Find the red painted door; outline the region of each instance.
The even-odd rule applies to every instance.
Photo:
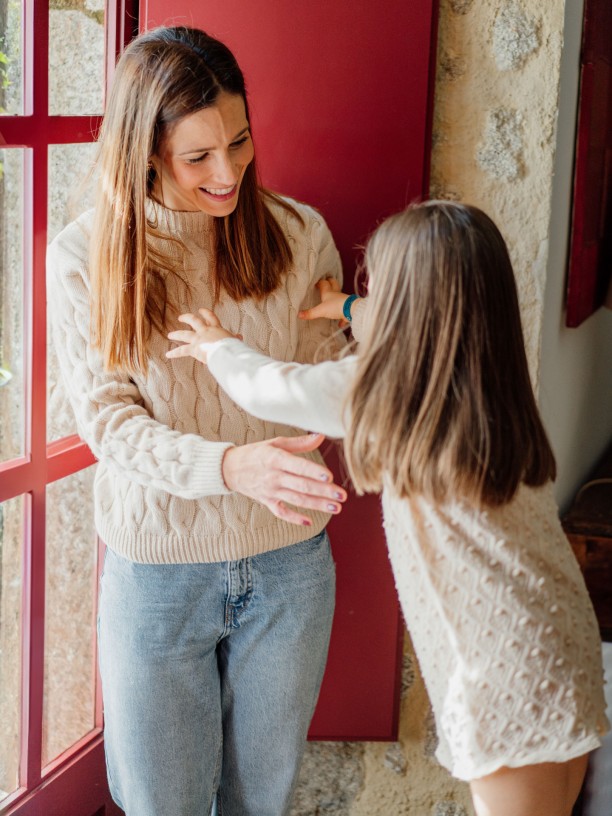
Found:
[[[196,0],[141,0],[141,29],[161,24],[187,24],[199,27],[229,44],[245,74],[259,166],[265,186],[312,204],[324,214],[342,255],[348,287],[354,279],[356,248],[383,217],[426,193],[430,135],[432,59],[435,48],[435,0],[388,0],[383,4],[369,0],[312,0],[306,4],[281,0],[219,0],[203,3]],[[318,707],[311,728],[312,739],[394,739],[396,735],[403,628],[387,557],[378,498],[352,498],[330,529],[338,576],[338,600],[329,661]]]
[[[593,313],[606,299],[612,298],[612,37],[612,5],[606,0],[586,0],[584,13],[580,83],[574,175],[573,206],[567,293],[566,326],[577,327]]]

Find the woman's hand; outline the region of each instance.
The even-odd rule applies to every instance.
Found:
[[[296,455],[314,450],[319,447],[325,437],[320,434],[309,434],[301,437],[282,437],[230,448],[226,451],[222,463],[222,474],[226,485],[229,489],[243,494],[266,506],[276,517],[297,525],[311,526],[312,522],[306,515],[286,506],[285,502],[297,507],[339,514],[348,495],[344,489],[333,483],[332,473],[324,466]]]
[[[326,278],[317,282],[316,286],[319,291],[321,299],[321,303],[310,309],[298,312],[298,317],[302,319],[309,320],[320,318],[326,318],[340,321],[340,325],[343,329],[349,323],[344,319],[343,310],[344,303],[349,296],[348,294],[342,292],[339,284],[337,280],[333,278]]]
[[[178,320],[191,326],[193,330],[179,330],[168,333],[168,339],[184,344],[167,352],[166,357],[175,358],[191,356],[203,363],[207,363],[207,347],[220,339],[237,337],[224,329],[216,315],[209,309],[201,308],[198,315],[190,313],[179,316]]]

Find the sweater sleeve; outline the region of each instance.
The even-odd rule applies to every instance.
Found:
[[[227,339],[212,344],[208,350],[207,361],[211,373],[230,397],[242,408],[258,418],[280,423],[294,425],[325,434],[333,438],[343,438],[346,429],[345,404],[355,373],[356,357],[348,356],[338,361],[329,361],[314,365],[280,362],[258,353],[238,339]]]
[[[49,245],[47,257],[47,285],[53,341],[57,350],[62,379],[76,418],[78,432],[97,458],[113,471],[138,484],[157,488],[186,499],[195,499],[208,495],[230,493],[223,481],[221,467],[223,455],[232,443],[208,441],[196,434],[181,433],[152,418],[143,405],[141,394],[129,375],[105,370],[100,356],[89,342],[89,287],[86,269],[87,237],[81,225],[72,224]]]

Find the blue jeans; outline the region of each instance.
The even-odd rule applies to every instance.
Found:
[[[105,747],[110,788],[116,802],[130,816],[209,816],[216,790],[219,816],[281,816],[288,813],[327,656],[335,596],[335,571],[326,531],[298,544],[234,562],[180,565],[146,565],[130,562],[108,549],[101,583],[99,617],[99,653],[105,716]]]

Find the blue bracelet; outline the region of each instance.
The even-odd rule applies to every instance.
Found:
[[[354,301],[358,299],[358,296],[355,294],[351,294],[345,299],[343,306],[343,315],[346,320],[350,323],[352,319],[351,316],[351,307]]]

